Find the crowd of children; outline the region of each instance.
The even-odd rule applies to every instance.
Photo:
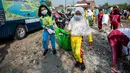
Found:
[[[110,23],[110,27],[112,31],[110,32],[108,36],[108,40],[110,44],[110,46],[112,50],[112,65],[111,70],[117,73],[120,73],[120,70],[119,72],[117,68],[116,70],[117,58],[118,58],[120,57],[122,52],[126,55],[130,55],[129,51],[130,53],[130,29],[128,28],[120,28],[121,22],[121,15],[119,7],[117,6],[118,7],[111,8],[110,12],[106,12],[102,10],[104,9],[99,9],[99,11],[96,21],[97,19],[98,25],[99,30],[102,29],[102,25],[107,24],[105,25],[109,25]],[[95,13],[94,15],[96,15]]]
[[[120,21],[121,23],[120,19],[121,21],[121,15],[119,7],[118,6],[116,7],[113,8],[113,6],[110,10],[98,9],[96,6],[94,10],[88,9],[87,11],[85,8],[85,13],[84,14],[87,19],[88,19],[89,25],[93,26],[94,24],[98,24],[98,28],[101,29],[102,29],[102,27],[104,24],[107,25],[111,24],[111,28],[110,26],[111,29],[116,29],[120,27]]]
[[[111,26],[110,27],[112,30],[108,36],[108,40],[112,49],[112,67],[111,69],[115,72],[119,73],[119,71],[115,68],[117,60],[117,59],[121,54],[122,49],[127,50],[126,53],[126,54],[130,54],[130,29],[128,28],[120,28],[120,22],[121,22],[119,9],[120,8],[116,7],[110,11],[110,14],[106,14],[109,12],[103,13],[105,12],[101,9],[96,8],[93,11],[89,9],[84,9],[81,7],[77,7],[74,14],[73,18],[70,21],[67,27],[68,34],[70,38],[71,46],[73,54],[74,57],[76,61],[75,66],[75,67],[79,67],[81,70],[85,70],[85,64],[81,55],[83,53],[82,49],[82,45],[83,39],[84,37],[88,36],[89,43],[90,47],[90,49],[92,49],[92,45],[93,41],[92,36],[92,28],[89,26],[92,26],[97,23],[99,29],[102,29],[102,25],[105,24],[107,25],[110,18],[110,22]],[[44,54],[43,52],[44,57],[47,53],[48,51],[48,37],[50,36],[51,43],[54,55],[56,54],[55,39],[55,33],[54,31],[57,27],[55,23],[55,21],[52,17],[51,13],[47,7],[43,5],[42,4],[39,8],[39,12],[38,14],[41,19],[41,23],[44,29],[42,43],[43,41]]]

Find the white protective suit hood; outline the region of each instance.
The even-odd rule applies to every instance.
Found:
[[[86,19],[85,21],[84,14],[84,9],[80,7],[77,7],[75,11],[75,14],[78,10],[82,15],[82,19],[80,21],[76,21],[74,17],[72,18],[68,26],[68,30],[71,30],[71,35],[74,36],[86,36],[90,34],[91,34],[92,30],[89,26],[89,24],[88,24]]]

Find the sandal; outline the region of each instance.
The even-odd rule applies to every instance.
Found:
[[[116,68],[113,67],[110,69],[116,73],[122,73],[116,69]]]

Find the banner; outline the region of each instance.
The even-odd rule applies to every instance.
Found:
[[[2,0],[2,2],[5,14],[6,20],[16,20],[28,18],[33,18],[38,17],[37,14],[38,9],[41,3],[40,2],[42,1],[38,0]],[[45,1],[47,0],[43,0]]]

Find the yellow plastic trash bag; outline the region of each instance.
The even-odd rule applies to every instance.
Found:
[[[128,16],[128,20],[130,20],[130,16]]]
[[[89,43],[92,43],[93,42],[92,33],[88,35],[88,39]]]

